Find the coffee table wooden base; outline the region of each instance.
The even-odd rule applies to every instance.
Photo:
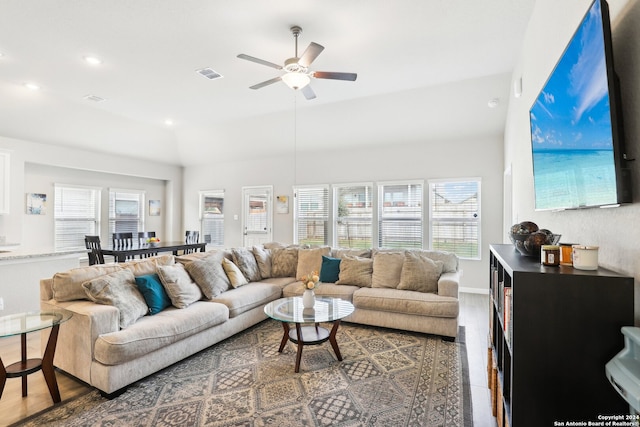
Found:
[[[336,339],[336,335],[341,320],[335,320],[331,332],[317,323],[313,326],[303,326],[299,323],[295,323],[295,329],[291,328],[289,323],[282,322],[284,332],[278,352],[282,353],[287,341],[290,341],[297,345],[297,350],[295,368],[295,373],[299,372],[301,358],[304,345],[319,345],[329,340],[338,361],[343,361]]]

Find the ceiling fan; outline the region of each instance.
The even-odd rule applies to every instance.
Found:
[[[283,66],[244,54],[237,55],[238,58],[264,65],[280,70],[284,70],[285,74],[257,84],[250,87],[250,89],[258,89],[277,82],[282,81],[294,90],[300,90],[308,101],[317,97],[310,86],[311,77],[323,79],[329,79],[351,81],[355,81],[357,77],[356,73],[331,72],[319,71],[309,71],[310,65],[319,55],[324,49],[324,47],[312,41],[299,58],[298,55],[298,37],[302,31],[302,27],[294,26],[290,28],[295,40],[295,56],[286,60]]]

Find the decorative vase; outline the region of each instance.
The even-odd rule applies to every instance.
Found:
[[[313,290],[309,289],[308,289],[304,291],[303,296],[303,307],[306,308],[313,308],[315,304],[315,295]]]

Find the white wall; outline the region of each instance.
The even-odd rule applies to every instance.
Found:
[[[385,147],[371,147],[364,150],[322,150],[301,152],[296,156],[297,172],[294,167],[293,149],[291,155],[241,162],[213,162],[206,166],[191,166],[186,168],[184,176],[184,216],[186,228],[198,228],[198,191],[225,189],[225,247],[242,246],[241,220],[233,221],[233,214],[242,219],[241,187],[246,186],[273,185],[275,195],[287,195],[292,198],[292,188],[295,184],[300,185],[419,179],[424,179],[426,184],[428,179],[468,177],[482,177],[482,261],[462,261],[463,276],[461,286],[481,292],[488,290],[488,269],[487,265],[488,245],[501,240],[502,220],[502,137],[467,140],[407,143],[401,144],[390,141]],[[291,202],[289,214],[274,214],[274,240],[289,243],[293,238],[293,206]],[[425,207],[429,193],[425,190]],[[425,232],[425,243],[429,239]]]
[[[528,111],[590,4],[592,0],[537,0],[526,35],[520,59],[513,75],[514,81],[522,76],[523,90],[521,98],[511,97],[509,107],[505,132],[505,167],[512,165],[513,181],[513,203],[512,208],[513,222],[531,220],[542,226],[562,235],[561,241],[573,242],[600,246],[599,261],[601,266],[635,277],[636,291],[635,296],[636,324],[640,323],[638,290],[640,275],[640,229],[637,225],[640,217],[640,160],[631,163],[634,204],[611,209],[592,209],[556,212],[538,212],[534,211],[533,179]],[[631,157],[640,159],[640,123],[637,119],[640,113],[640,3],[622,0],[614,2],[610,1],[612,23],[615,67],[620,79],[627,150]],[[504,228],[512,225],[505,223]]]

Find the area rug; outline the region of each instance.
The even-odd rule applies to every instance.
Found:
[[[296,346],[289,342],[282,353],[277,352],[282,335],[282,325],[274,320],[268,320],[130,386],[126,392],[112,400],[105,399],[95,390],[15,424],[22,426],[273,426],[281,427],[314,426],[472,426],[473,422],[467,359],[463,327],[454,343],[436,336],[342,323],[337,338],[343,358],[343,362],[338,362],[328,342],[315,346],[305,346],[299,374],[294,372]]]

